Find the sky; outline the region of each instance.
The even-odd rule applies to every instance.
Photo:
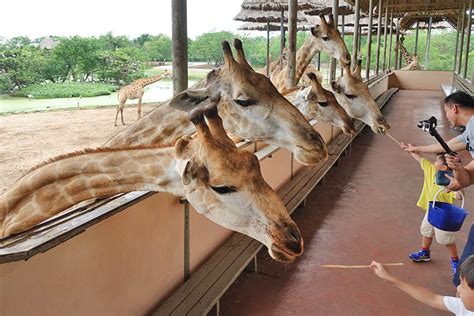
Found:
[[[97,36],[111,31],[115,35],[126,35],[133,38],[145,33],[154,34],[162,33],[171,37],[171,0],[76,0],[10,0],[1,2],[0,37],[8,38],[25,35],[33,39],[48,35],[67,36]],[[239,13],[242,0],[187,0],[188,30],[188,37],[194,39],[199,35],[211,31],[236,31],[243,22],[233,20],[233,17]]]

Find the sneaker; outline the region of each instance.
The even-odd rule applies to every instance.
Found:
[[[451,266],[453,275],[455,275],[458,269],[459,261],[459,259],[455,260],[452,260],[451,258]]]
[[[421,251],[414,252],[409,255],[409,258],[414,261],[416,262],[420,262],[425,261],[423,262],[428,262],[431,260],[430,255],[430,251],[423,250],[419,250]]]

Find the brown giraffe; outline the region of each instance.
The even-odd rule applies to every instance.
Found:
[[[154,76],[147,78],[139,79],[134,81],[130,84],[121,88],[118,92],[118,99],[119,103],[117,107],[115,121],[114,125],[117,126],[117,121],[118,115],[120,112],[121,120],[122,124],[125,125],[123,118],[123,112],[125,104],[127,100],[131,100],[138,99],[137,112],[137,120],[141,118],[141,103],[144,92],[144,87],[160,80],[164,78],[169,78],[170,74],[166,69],[162,74]]]
[[[318,71],[315,65],[311,64],[309,64],[306,68],[304,72],[305,75],[302,76],[300,80],[302,86],[307,87],[311,85],[311,80],[309,76],[308,78],[308,74],[312,73],[315,74],[315,75],[317,79],[320,84],[324,84],[323,83],[324,78],[322,74],[319,70]]]
[[[400,68],[400,70],[422,70],[420,65],[419,64],[419,59],[417,55],[415,54],[411,56],[401,42],[397,42],[395,46],[395,52],[397,52],[399,48],[406,63],[406,67]]]
[[[68,154],[55,158],[35,168],[17,182],[0,197],[0,237],[23,231],[84,200],[133,191],[155,191],[166,192],[186,198],[197,211],[222,226],[247,235],[261,242],[266,246],[271,257],[281,262],[290,262],[303,253],[303,241],[297,226],[290,217],[281,200],[274,190],[266,183],[261,174],[257,157],[248,151],[238,150],[232,141],[227,136],[217,112],[216,103],[207,108],[194,110],[190,114],[190,118],[197,131],[196,137],[185,136],[179,139],[174,146],[144,146],[124,148],[103,148]]]
[[[355,129],[352,118],[351,118],[337,101],[333,93],[323,88],[319,80],[320,80],[315,73],[310,72],[307,73],[308,81],[308,87],[301,88],[297,91],[290,93],[286,96],[290,102],[296,106],[305,117],[308,120],[314,119],[320,122],[327,122],[337,127],[341,128],[344,133],[349,134],[355,134]]]
[[[344,66],[344,75],[337,80],[331,81],[331,87],[339,104],[346,110],[347,114],[353,118],[360,120],[369,125],[374,132],[380,134],[384,134],[390,127],[381,113],[379,108],[375,101],[370,94],[368,87],[363,81],[361,75],[361,60],[358,60],[358,63],[353,72],[350,71],[350,66],[348,65]]]
[[[334,24],[333,15],[330,13],[328,23],[323,15],[320,15],[321,24],[311,28],[311,34],[305,41],[302,47],[297,51],[296,60],[296,64],[295,85],[300,80],[313,57],[319,50],[327,53],[341,62],[341,64],[350,65],[351,57],[345,44],[339,32]],[[271,80],[279,91],[282,92],[291,87],[287,87],[288,77],[288,63],[286,63],[280,72],[276,73],[270,77]]]
[[[192,134],[195,130],[194,126],[188,120],[186,114],[178,109],[187,111],[205,105],[213,98],[219,98],[218,110],[227,131],[244,139],[266,142],[270,144],[285,148],[294,153],[296,159],[303,164],[308,165],[316,163],[327,158],[327,151],[325,143],[321,137],[290,102],[281,95],[267,77],[254,71],[246,60],[241,41],[236,39],[234,43],[238,57],[234,59],[229,43],[224,40],[223,45],[225,64],[219,68],[213,70],[208,74],[206,79],[193,88],[185,91],[176,96],[166,105],[156,109],[107,142],[104,146],[115,147],[144,144],[173,144],[180,136]]]

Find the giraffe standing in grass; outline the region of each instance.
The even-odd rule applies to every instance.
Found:
[[[162,74],[154,76],[147,78],[139,79],[134,81],[130,84],[121,88],[118,93],[119,104],[117,108],[116,116],[114,125],[117,126],[117,118],[120,111],[122,125],[125,125],[123,118],[123,111],[125,104],[127,100],[131,100],[138,99],[137,112],[137,119],[141,119],[141,103],[144,92],[144,87],[160,80],[163,78],[170,78],[170,74],[166,69]]]

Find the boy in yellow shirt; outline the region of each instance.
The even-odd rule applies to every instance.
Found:
[[[422,237],[421,250],[409,254],[409,258],[415,262],[428,262],[431,260],[430,253],[430,248],[434,235],[437,242],[446,246],[451,258],[452,273],[455,274],[458,268],[459,259],[455,239],[455,232],[443,231],[430,224],[427,219],[428,213],[429,201],[433,201],[437,191],[442,188],[435,183],[435,176],[437,171],[446,167],[446,161],[443,153],[437,153],[434,163],[427,159],[417,152],[409,152],[415,160],[419,162],[424,175],[423,187],[417,205],[425,211],[425,215],[422,221],[420,229]],[[436,200],[442,202],[453,203],[456,198],[460,199],[462,195],[458,192],[448,192],[442,191],[437,196]],[[401,142],[401,146],[404,150],[409,146],[415,146],[412,144],[405,145]]]

